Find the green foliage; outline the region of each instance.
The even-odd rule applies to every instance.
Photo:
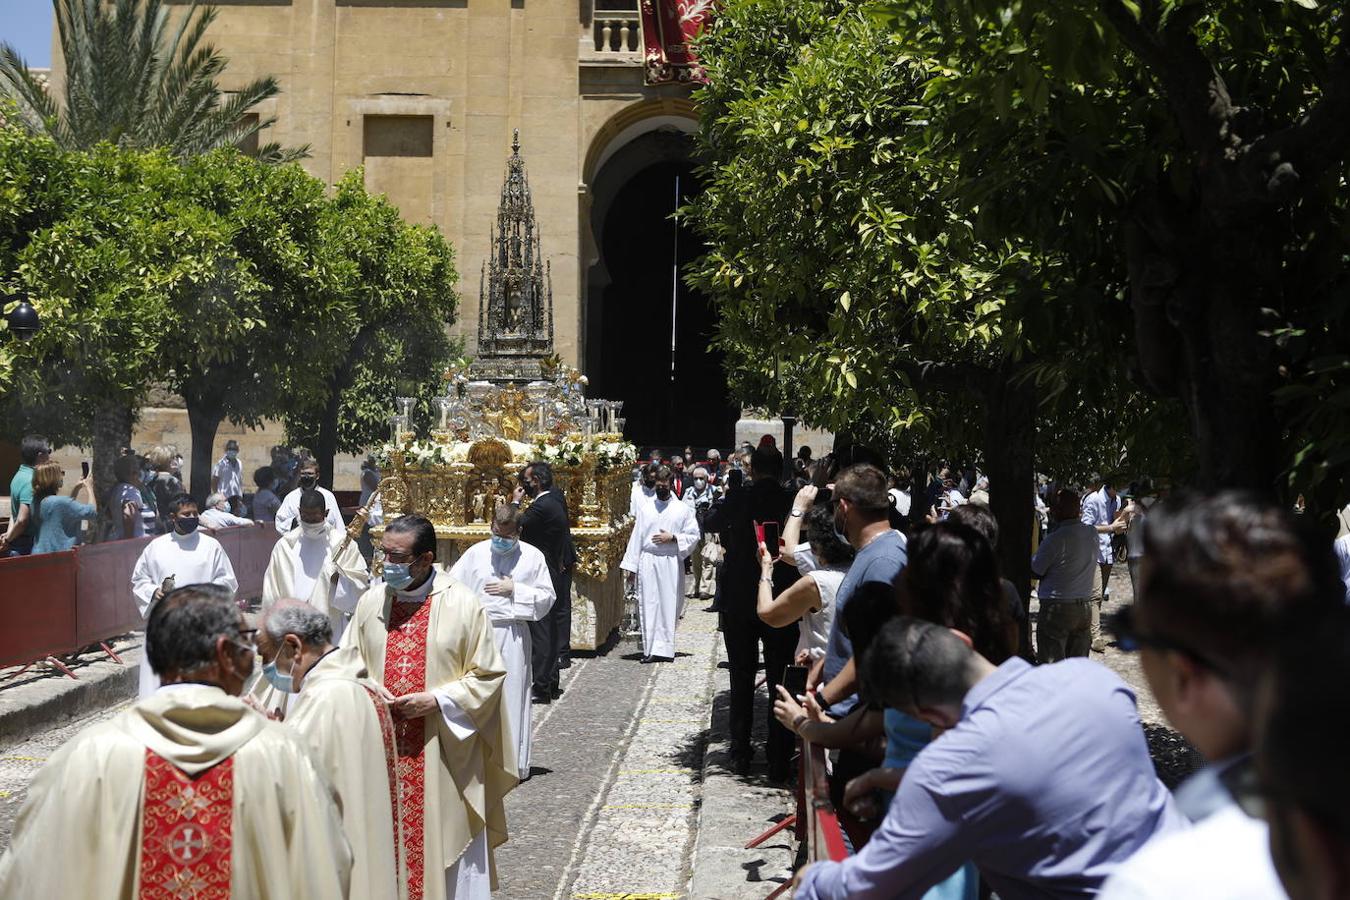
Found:
[[[64,64],[63,93],[59,98],[29,69],[12,46],[0,43],[0,88],[17,102],[18,120],[31,132],[49,134],[65,149],[90,149],[104,140],[125,148],[164,148],[179,158],[223,147],[232,147],[276,121],[272,118],[251,122],[245,116],[258,104],[281,92],[276,79],[268,75],[226,95],[216,83],[228,63],[204,38],[217,13],[214,8],[188,4],[175,24],[164,0],[52,0]],[[260,159],[285,162],[306,155],[307,148],[284,150],[274,142],[259,148]]]
[[[346,177],[333,196],[296,165],[269,166],[226,149],[179,162],[165,151],[137,152],[102,144],[87,152],[62,152],[51,139],[0,126],[0,285],[27,292],[43,319],[43,328],[30,342],[0,341],[0,349],[13,356],[2,419],[10,432],[41,427],[58,441],[87,442],[95,412],[109,404],[135,409],[153,383],[181,392],[195,421],[205,422],[206,445],[221,419],[247,424],[285,415],[289,424],[317,423],[338,394],[336,430],[342,449],[355,450],[379,440],[390,400],[410,381],[420,389],[436,382],[453,349],[444,332],[455,310],[453,252],[434,228],[404,224],[388,201],[365,193],[359,171]]]
[[[349,339],[338,349],[338,363],[323,370],[326,384],[314,403],[292,403],[282,412],[292,441],[316,448],[324,444],[325,421],[335,431],[329,439],[333,451],[357,453],[387,437],[392,397],[409,395],[419,399],[418,411],[424,424],[431,418],[431,399],[443,392],[442,373],[463,350],[459,341],[449,338],[446,328],[453,320],[458,300],[453,289],[458,277],[453,264],[453,251],[435,228],[404,224],[390,202],[365,192],[361,170],[354,170],[338,184],[335,196],[325,211],[324,230],[352,264],[347,293],[353,320]]]
[[[1148,411],[1149,405],[1121,384],[1122,355],[1112,347],[1124,326],[1125,303],[1097,265],[991,228],[979,208],[953,201],[965,178],[955,138],[945,132],[954,112],[934,97],[953,72],[938,59],[910,52],[902,39],[851,2],[747,0],[727,4],[701,48],[712,82],[700,92],[707,190],[689,211],[711,248],[690,273],[690,280],[719,300],[719,335],[734,389],[744,402],[795,411],[809,424],[827,427],[912,456],[956,454],[984,443],[981,403],[996,381],[1014,379],[1035,389],[1048,464],[1061,465],[1055,455],[1067,421],[1074,417],[1102,420],[1105,408]],[[1077,451],[1090,467],[1120,462],[1128,423],[1089,432]]]
[[[1345,164],[1350,151],[1350,22],[1342,5],[1302,0],[932,0],[923,4],[888,2],[870,8],[901,44],[901,53],[933,60],[946,71],[925,92],[942,111],[931,119],[930,138],[952,156],[961,175],[950,184],[950,200],[963,210],[977,210],[979,234],[1026,242],[1040,253],[1061,253],[1109,284],[1130,286],[1139,380],[1155,392],[1182,399],[1209,484],[1230,483],[1270,490],[1268,478],[1281,468],[1285,497],[1307,492],[1322,512],[1338,508],[1350,493],[1350,404],[1345,403],[1345,273],[1350,250]],[[1242,466],[1252,442],[1268,442],[1274,465]]]

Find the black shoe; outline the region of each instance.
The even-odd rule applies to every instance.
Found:
[[[562,656],[559,658],[558,669],[566,669],[570,668],[572,664],[569,656]]]
[[[645,655],[640,659],[640,664],[649,664],[655,661],[654,657],[649,655]]]
[[[536,692],[532,692],[532,703],[538,705],[544,705],[551,704],[553,698],[546,694],[541,694]]]
[[[752,762],[750,750],[738,752],[734,749],[731,754],[731,765],[732,769],[736,775],[744,777],[750,775]]]
[[[558,699],[564,694],[564,689],[559,685],[554,685],[551,690],[551,699]]]

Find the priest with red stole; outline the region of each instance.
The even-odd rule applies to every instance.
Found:
[[[321,769],[335,787],[341,799],[344,830],[352,848],[351,897],[406,899],[406,871],[402,866],[402,848],[394,729],[383,689],[366,678],[363,669],[349,667],[333,642],[330,615],[305,602],[282,598],[260,615],[257,642],[265,679],[281,695],[294,697],[283,720],[288,729],[306,739]]]
[[[146,634],[147,654],[162,686],[110,720],[85,729],[54,754],[34,780],[16,820],[9,851],[0,861],[0,897],[167,900],[185,897],[208,900],[250,897],[348,897],[352,860],[335,791],[300,740],[241,701],[238,696],[255,663],[254,633],[233,601],[233,588],[191,584],[168,593],[150,612]]]
[[[501,701],[506,673],[490,621],[475,593],[436,565],[436,529],[424,516],[408,515],[389,521],[381,538],[383,577],[364,594],[343,637],[343,653],[353,656],[393,697],[390,707],[394,718],[404,852],[408,866],[408,900],[488,899],[495,879],[492,849],[506,841],[504,797],[518,783],[514,750]]]

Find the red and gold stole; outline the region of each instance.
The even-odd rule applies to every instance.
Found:
[[[387,704],[379,693],[367,686],[365,689],[375,708],[380,729],[389,781],[388,785],[392,812],[392,828],[395,857],[395,871],[398,872],[398,862],[403,856],[399,790],[400,786],[397,748],[394,724]]]
[[[394,726],[403,840],[408,872],[408,900],[421,900],[424,894],[425,726],[425,718],[418,718],[397,721]],[[387,645],[384,669],[384,686],[396,697],[426,691],[426,650],[432,600],[428,598],[419,604],[393,602],[387,630]]]
[[[140,858],[140,900],[230,900],[231,882],[233,798],[234,784],[231,757],[192,777],[147,748],[146,752]]]

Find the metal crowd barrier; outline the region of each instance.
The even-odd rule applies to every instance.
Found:
[[[806,842],[806,862],[828,861],[842,861],[848,854],[841,827],[830,799],[825,749],[798,737],[799,758],[798,781],[795,791],[796,811],[745,844],[746,849],[757,847],[774,835],[788,828],[792,828],[799,842]],[[777,887],[765,900],[775,900],[792,887],[790,880]]]
[[[79,546],[70,551],[0,559],[0,655],[0,667],[21,666],[23,671],[45,658],[72,678],[77,676],[58,658],[97,643],[116,659],[106,641],[112,637],[142,628],[143,622],[131,589],[131,573],[151,536]],[[261,595],[264,573],[278,534],[271,526],[240,526],[214,532],[230,559],[239,583],[238,595],[243,599]]]

